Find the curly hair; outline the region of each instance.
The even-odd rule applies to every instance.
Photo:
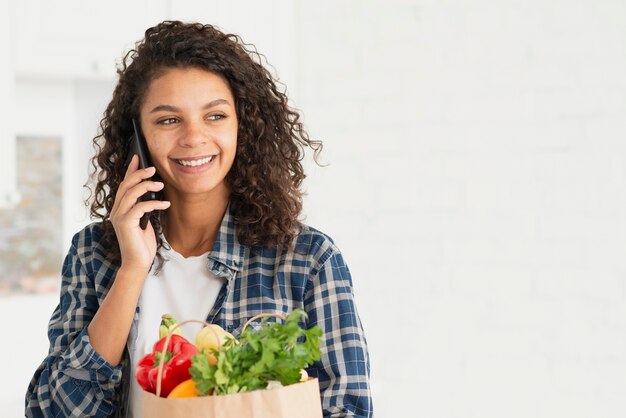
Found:
[[[242,244],[253,247],[289,247],[299,229],[299,218],[302,208],[302,193],[300,186],[305,177],[301,162],[304,156],[305,147],[313,148],[315,162],[323,146],[320,141],[311,140],[304,128],[298,112],[288,106],[288,97],[278,89],[270,73],[262,64],[261,56],[253,45],[244,43],[238,35],[224,33],[212,25],[166,21],[146,30],[145,35],[124,57],[118,69],[119,80],[101,121],[99,134],[93,139],[95,154],[91,161],[95,186],[87,200],[92,218],[102,220],[105,242],[111,243],[112,258],[119,261],[120,255],[114,231],[109,218],[117,190],[124,177],[132,127],[132,118],[137,118],[148,87],[152,80],[170,68],[199,68],[219,75],[225,79],[233,94],[238,121],[238,140],[235,161],[226,178],[231,191],[229,205],[236,226],[237,236]],[[154,211],[151,215],[151,222],[157,231],[161,231],[160,212]],[[160,237],[158,243],[159,248],[164,245]]]

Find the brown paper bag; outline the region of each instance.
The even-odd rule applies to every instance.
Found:
[[[312,378],[307,381],[275,389],[255,391],[237,394],[170,399],[159,397],[147,391],[143,391],[144,418],[322,418],[322,412],[318,379]]]
[[[293,384],[280,388],[265,390],[257,390],[243,393],[185,398],[176,398],[168,399],[143,390],[143,418],[322,418],[321,400],[318,380],[310,377],[307,381]],[[205,321],[188,320],[178,324],[170,330],[164,345],[162,355],[164,357],[172,334],[175,329],[185,324],[194,322],[209,325]],[[255,316],[244,324],[243,330],[254,320],[268,316],[273,316],[285,319],[283,315],[266,313]],[[157,395],[161,390],[161,381],[164,363],[160,363],[157,380]]]

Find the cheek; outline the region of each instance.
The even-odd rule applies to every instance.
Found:
[[[236,158],[237,148],[237,141],[234,137],[233,140],[227,143],[221,144],[222,152],[223,162],[228,172],[230,172],[234,166],[234,162]]]
[[[237,129],[228,129],[223,132],[220,136],[220,143],[219,145],[225,153],[232,154],[236,152],[238,140],[237,135]]]
[[[237,151],[237,138],[235,137],[234,139],[227,144],[228,154],[230,162],[234,161]]]
[[[148,147],[152,156],[157,159],[162,157],[167,153],[166,146],[167,142],[163,140],[153,136],[148,143]]]
[[[152,142],[149,144],[149,148],[151,159],[153,164],[157,169],[157,171],[161,171],[165,169],[168,164],[167,151],[163,145],[156,142]]]

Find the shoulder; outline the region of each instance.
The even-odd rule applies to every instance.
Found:
[[[317,229],[305,224],[300,223],[298,232],[293,239],[289,247],[258,247],[250,248],[252,259],[256,261],[260,260],[265,264],[280,264],[310,268],[312,274],[323,266],[333,255],[340,254],[340,251],[331,237]]]
[[[110,245],[105,241],[105,231],[102,222],[97,222],[87,225],[73,236],[71,245],[68,253],[63,265],[63,277],[73,283],[76,277],[80,277],[87,281],[91,282],[99,297],[103,295],[110,285],[120,264],[111,259]]]
[[[87,225],[73,236],[69,253],[89,262],[94,261],[101,261],[106,259],[107,250],[111,247],[106,243],[104,238],[105,234],[104,227],[102,222],[94,222]]]
[[[342,253],[331,237],[315,228],[301,223],[301,229],[295,241],[294,254],[303,254],[310,263],[310,277],[311,279],[307,285],[307,291],[315,290],[321,292],[326,292],[327,296],[323,296],[322,300],[331,294],[342,293],[351,294],[352,282],[350,271],[345,261]]]
[[[324,264],[332,257],[341,253],[334,241],[329,235],[311,226],[301,223],[299,232],[294,239],[293,249],[294,253],[308,258],[316,262],[313,264],[320,266]]]
[[[79,252],[90,250],[96,247],[104,247],[104,228],[102,222],[94,222],[87,225],[82,229],[74,234],[71,244],[72,248],[77,250]]]

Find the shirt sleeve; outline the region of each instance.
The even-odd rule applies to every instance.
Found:
[[[367,343],[354,301],[351,276],[340,252],[336,251],[326,261],[310,283],[305,299],[305,308],[307,312],[310,326],[319,325],[324,333],[320,360],[307,370],[310,375],[319,379],[323,413],[324,417],[373,417],[373,410],[369,384],[370,370]]]
[[[93,278],[88,274],[86,266],[79,252],[81,240],[78,233],[72,241],[72,245],[63,265],[60,303],[55,309],[49,322],[48,335],[50,343],[48,356],[37,369],[29,385],[26,396],[26,417],[108,417],[115,411],[113,399],[122,375],[122,365],[112,366],[91,347],[87,327],[99,306],[96,294]]]

